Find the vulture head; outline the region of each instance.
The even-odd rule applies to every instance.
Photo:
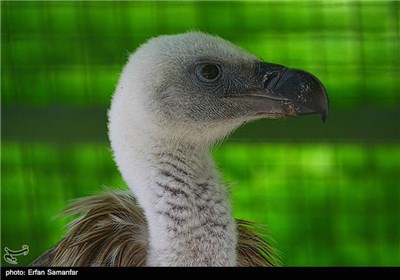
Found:
[[[324,121],[328,112],[328,99],[324,87],[318,79],[308,72],[266,62],[221,38],[198,32],[191,32],[182,34],[161,36],[151,39],[132,54],[121,76],[110,112],[110,128],[112,137],[114,114],[118,119],[123,118],[122,124],[134,122],[133,127],[151,135],[164,136],[169,139],[178,137],[196,143],[200,142],[211,143],[223,137],[245,122],[263,118],[274,119],[286,116],[318,113]]]
[[[267,266],[276,264],[271,247],[256,231],[254,224],[233,218],[228,189],[221,181],[208,148],[245,122],[263,118],[273,119],[291,115],[318,114],[325,120],[328,110],[328,99],[324,88],[320,81],[310,73],[262,61],[257,57],[220,38],[197,32],[153,38],[138,48],[131,56],[120,77],[109,112],[109,135],[115,160],[129,189],[122,193],[113,193],[86,198],[76,202],[64,212],[71,215],[83,212],[85,216],[72,222],[69,232],[61,241],[37,260],[34,265],[73,266],[77,265],[92,266]]]

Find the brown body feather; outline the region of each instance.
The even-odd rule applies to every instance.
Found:
[[[60,214],[70,216],[85,212],[85,215],[72,221],[68,226],[69,230],[66,236],[56,245],[50,249],[32,263],[31,266],[145,266],[148,246],[148,238],[147,223],[142,210],[137,204],[135,199],[129,191],[113,192],[100,195],[83,198],[76,201],[67,209]],[[237,220],[238,239],[237,250],[239,266],[279,266],[278,253],[263,236],[263,230],[252,222]]]

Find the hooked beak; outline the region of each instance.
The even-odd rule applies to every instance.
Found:
[[[283,66],[269,63],[262,62],[257,65],[256,70],[257,90],[253,89],[246,93],[241,95],[236,95],[228,96],[228,98],[238,98],[245,102],[250,114],[257,116],[262,116],[274,118],[294,115],[321,114],[323,122],[327,118],[328,112],[328,97],[325,89],[322,83],[312,74],[302,70],[287,68]]]

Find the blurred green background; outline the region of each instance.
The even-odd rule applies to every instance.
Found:
[[[66,207],[71,199],[100,192],[107,186],[123,188],[124,184],[111,157],[106,132],[106,111],[120,72],[129,54],[148,38],[162,34],[173,34],[195,29],[219,35],[269,61],[307,70],[319,77],[327,88],[330,99],[330,114],[324,126],[316,115],[276,121],[263,120],[244,126],[213,152],[225,179],[233,185],[232,195],[235,216],[268,225],[278,249],[283,252],[282,263],[287,266],[400,266],[400,260],[400,56],[400,1],[313,1],[179,2],[51,2],[45,1],[17,2],[1,1],[1,111],[2,117],[1,172],[1,248],[3,257],[5,247],[16,250],[27,244],[31,250],[28,255],[18,257],[18,265],[26,265],[61,238],[66,220],[50,218]],[[9,265],[2,258],[2,266]]]

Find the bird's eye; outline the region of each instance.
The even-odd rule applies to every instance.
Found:
[[[220,67],[221,66],[214,64],[200,64],[202,65],[198,65],[196,69],[196,74],[198,78],[202,81],[207,82],[212,82],[217,81],[221,74]]]

